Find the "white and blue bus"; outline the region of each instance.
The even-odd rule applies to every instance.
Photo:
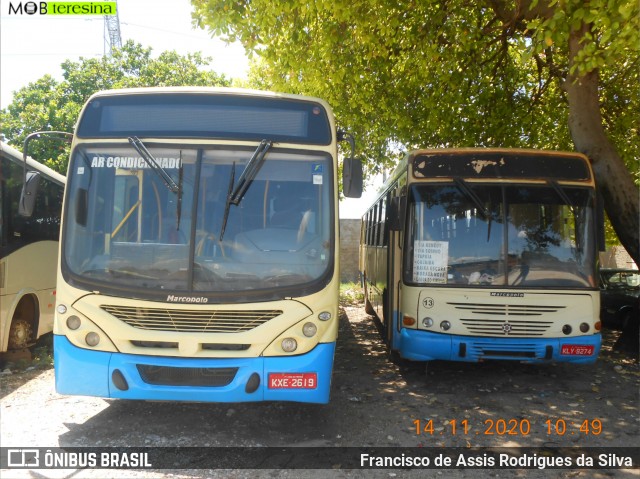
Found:
[[[56,388],[59,393],[129,399],[223,402],[273,400],[328,403],[338,324],[338,142],[343,138],[328,104],[316,98],[242,90],[185,87],[114,90],[93,94],[79,116],[72,145],[62,225],[57,310],[54,331]],[[361,166],[348,157],[345,171],[357,173],[346,181],[346,196],[361,190]]]
[[[364,282],[367,312],[378,317],[391,355],[417,361],[444,360],[476,362],[491,359],[537,362],[554,361],[580,363],[595,362],[600,349],[599,293],[596,276],[597,249],[603,243],[600,210],[589,160],[582,154],[531,150],[501,149],[436,149],[411,151],[401,162],[363,218],[361,240],[360,269]]]

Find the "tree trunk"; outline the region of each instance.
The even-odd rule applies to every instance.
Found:
[[[592,162],[598,189],[604,201],[604,205],[612,225],[622,244],[636,263],[640,266],[640,244],[639,219],[640,213],[638,189],[618,152],[606,135],[600,111],[598,88],[598,69],[585,74],[570,74],[565,81],[564,88],[567,92],[569,108],[569,128],[576,150],[588,156]],[[571,32],[569,43],[569,66],[574,64],[576,56],[582,47],[581,40],[588,29],[588,25],[584,25],[581,29]]]

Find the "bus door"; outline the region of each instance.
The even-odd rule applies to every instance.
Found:
[[[394,323],[394,313],[397,313],[400,302],[402,255],[401,245],[403,240],[402,235],[404,228],[405,203],[404,198],[399,187],[390,191],[387,197],[388,203],[387,212],[388,210],[387,219],[385,223],[385,241],[387,245],[387,275],[386,288],[383,294],[383,300],[384,306],[383,310],[386,339],[387,344],[392,347],[393,330],[399,334],[398,318]]]

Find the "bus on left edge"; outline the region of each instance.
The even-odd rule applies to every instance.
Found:
[[[19,202],[23,185],[24,165],[22,153],[2,142],[0,146],[1,161],[0,168],[0,353],[25,354],[41,335],[51,332],[53,328],[60,219],[65,181],[64,176],[30,158],[27,159],[27,170],[40,172],[39,186],[32,217],[24,217],[19,214]]]

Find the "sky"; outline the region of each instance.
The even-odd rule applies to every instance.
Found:
[[[105,52],[104,16],[89,16],[21,15],[9,14],[9,4],[17,5],[21,0],[0,0],[1,9],[0,20],[0,105],[3,109],[10,104],[13,92],[48,73],[60,80],[62,72],[60,65],[66,59],[92,58],[102,56]],[[248,62],[243,47],[237,44],[229,45],[218,39],[213,39],[206,31],[193,28],[191,22],[191,6],[189,0],[117,0],[122,41],[132,40],[146,47],[152,47],[154,57],[167,50],[175,50],[180,54],[198,52],[212,58],[210,68],[229,77],[247,78]]]
[[[62,79],[61,63],[68,59],[76,61],[80,58],[96,58],[104,55],[109,48],[105,41],[106,33],[103,16],[74,16],[9,14],[9,4],[16,6],[22,0],[0,0],[0,108],[5,108],[11,103],[14,92],[48,73],[58,80]],[[192,27],[191,12],[192,8],[189,0],[117,0],[122,41],[132,40],[152,49],[152,55],[156,56],[167,50],[173,50],[182,55],[199,52],[205,57],[212,57],[210,68],[231,78],[246,78],[249,66],[243,47],[237,43],[229,45],[205,31]],[[375,193],[375,187],[368,187],[363,199],[358,200],[348,199],[341,203],[340,216],[344,218],[360,218]]]

